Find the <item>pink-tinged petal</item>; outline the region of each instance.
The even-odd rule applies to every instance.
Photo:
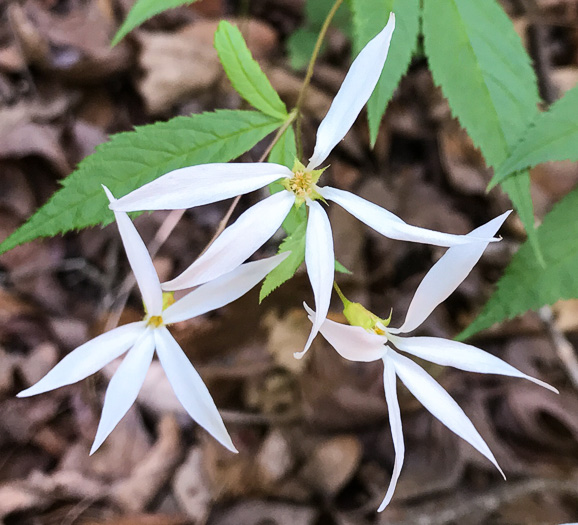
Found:
[[[384,386],[390,424],[395,452],[395,462],[389,487],[383,500],[377,511],[379,512],[383,511],[391,501],[397,484],[404,460],[405,451],[400,410],[397,395],[396,374],[394,365],[386,357],[384,360]]]
[[[371,362],[383,358],[386,351],[387,338],[367,331],[359,326],[346,325],[326,319],[321,325],[319,331],[327,341],[341,356],[350,361],[363,362]],[[304,306],[312,323],[317,315],[305,302]]]
[[[303,351],[293,354],[298,360],[306,353],[326,318],[329,308],[333,284],[335,260],[331,227],[327,215],[318,202],[312,200],[308,205],[309,211],[306,235],[306,246],[305,261],[314,296],[316,311],[312,329]]]
[[[279,179],[292,176],[292,172],[286,167],[271,163],[213,163],[193,166],[174,170],[135,190],[119,199],[111,205],[111,209],[118,211],[165,210],[189,208],[219,201],[251,192]]]
[[[116,222],[122,239],[126,254],[140,290],[149,315],[160,315],[162,311],[162,291],[158,276],[149,253],[134,225],[126,213],[122,212],[115,212]],[[112,205],[115,201],[115,199],[109,190],[104,185],[103,187]]]
[[[20,397],[26,397],[46,392],[67,385],[75,383],[93,374],[128,350],[145,330],[145,323],[141,321],[116,328],[97,337],[80,346],[66,356],[37,383],[16,395]]]
[[[158,357],[177,397],[191,417],[225,447],[233,452],[237,452],[227,431],[216,406],[207,388],[201,378],[180,347],[166,328],[154,330]]]
[[[428,374],[423,369],[408,358],[390,350],[388,355],[395,367],[396,374],[408,389],[429,412],[457,435],[469,443],[496,466],[504,478],[506,477],[498,464],[493,454],[468,417],[450,395]]]
[[[555,388],[540,380],[527,375],[495,356],[474,346],[451,340],[433,337],[398,337],[390,334],[390,340],[398,349],[428,361],[444,366],[450,366],[466,371],[489,374],[496,374],[527,379],[554,392],[559,393]]]
[[[162,284],[163,290],[179,290],[196,286],[217,278],[231,271],[240,265],[274,235],[289,212],[295,200],[294,194],[287,191],[280,191],[251,207],[240,216],[235,223],[226,228],[207,250],[190,266],[180,275],[174,279]]]
[[[268,258],[243,264],[232,271],[199,287],[174,303],[163,312],[164,323],[171,324],[198,316],[221,307],[239,298],[251,289],[288,256],[291,252],[285,252]]]
[[[307,169],[314,169],[322,163],[333,149],[346,135],[371,95],[380,77],[387,57],[391,39],[395,26],[395,17],[392,13],[387,24],[382,31],[369,42],[362,50],[352,64],[339,90],[334,99],[328,112],[319,126],[313,155],[310,159]]]
[[[349,192],[330,187],[322,187],[319,192],[325,199],[336,203],[365,224],[388,238],[447,247],[465,244],[470,244],[474,241],[488,242],[492,240],[491,236],[474,239],[470,236],[462,235],[448,234],[410,225],[406,223],[394,214],[377,205]]]
[[[150,365],[154,354],[155,342],[151,328],[144,332],[125,357],[110,381],[106,392],[103,409],[94,442],[90,452],[90,456],[98,449],[134,403],[141,388]]]
[[[489,242],[472,242],[468,244],[450,248],[436,263],[426,275],[418,287],[409,307],[405,321],[397,331],[404,333],[410,332],[420,326],[436,307],[448,297],[468,275],[483,253]],[[489,238],[496,234],[510,212],[506,212],[469,233],[465,238]]]

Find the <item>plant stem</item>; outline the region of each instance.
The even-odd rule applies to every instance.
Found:
[[[303,155],[301,136],[301,109],[305,96],[306,91],[311,81],[315,64],[317,59],[324,39],[330,24],[339,8],[343,2],[343,0],[336,0],[333,6],[325,19],[320,31],[310,60],[307,68],[306,75],[301,88],[295,108],[298,112],[296,125],[297,129],[297,148],[298,158],[301,159]]]
[[[344,306],[347,306],[347,304],[351,303],[344,295],[339,287],[335,281],[334,281],[333,285]]]

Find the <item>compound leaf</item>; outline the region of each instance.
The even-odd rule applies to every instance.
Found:
[[[96,152],[83,160],[72,174],[62,181],[62,187],[22,226],[0,244],[0,253],[28,241],[98,224],[107,224],[113,220],[112,212],[108,208],[108,201],[102,189],[101,184],[108,186],[115,196],[119,197],[172,170],[187,166],[212,162],[227,162],[239,156],[250,149],[259,141],[282,125],[283,121],[255,111],[223,110],[187,117],[177,117],[169,121],[140,127],[132,131],[114,135],[110,141],[97,147]]]

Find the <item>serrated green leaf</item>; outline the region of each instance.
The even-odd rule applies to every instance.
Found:
[[[113,46],[119,43],[128,33],[153,16],[169,9],[178,7],[184,5],[189,5],[198,0],[137,0],[128,14],[123,24],[114,37],[112,41]]]
[[[489,166],[497,167],[507,158],[522,132],[537,116],[539,99],[536,78],[529,59],[512,24],[496,0],[424,0],[423,25],[426,52],[435,82],[440,86],[449,103],[453,113],[468,132],[474,143],[481,150]],[[528,172],[521,172],[514,176],[525,180],[517,184],[508,184],[505,188],[519,213],[532,244],[537,247],[537,239],[533,223],[533,213],[526,212],[533,208],[527,182]]]
[[[39,237],[44,237],[99,224],[107,224],[113,220],[113,215],[108,209],[108,202],[100,184],[106,184],[116,196],[121,196],[172,170],[186,166],[214,162],[227,162],[247,151],[266,136],[282,125],[282,121],[258,112],[246,111],[221,110],[216,112],[176,118],[166,122],[139,127],[134,131],[117,134],[108,142],[97,147],[96,152],[82,161],[75,172],[62,181],[62,188],[22,226],[0,245],[0,253]]]
[[[551,106],[548,111],[541,114],[525,132],[523,138],[513,149],[506,161],[499,166],[490,184],[490,188],[505,179],[511,173],[532,167],[543,162],[565,160],[578,161],[578,85],[568,92]]]
[[[547,304],[552,304],[560,299],[578,298],[578,190],[574,190],[561,200],[545,218],[542,224],[536,230],[539,242],[543,249],[546,266],[542,267],[532,255],[532,249],[529,242],[524,243],[513,258],[504,275],[497,284],[497,289],[475,321],[459,335],[459,339],[464,339],[502,320],[512,318],[529,310],[535,310]]]
[[[258,64],[253,58],[239,29],[226,21],[221,21],[215,34],[214,44],[223,67],[234,89],[248,102],[254,107],[266,114],[282,119],[287,118],[287,110],[285,105],[270,83]]]
[[[306,232],[306,221],[298,226],[296,230],[281,243],[278,253],[290,251],[292,252],[286,259],[267,275],[260,290],[260,302],[283,283],[292,278],[299,267],[303,262],[305,258]]]
[[[392,11],[396,16],[396,26],[392,39],[387,59],[383,71],[376,87],[367,104],[371,145],[375,144],[381,120],[388,104],[401,78],[407,72],[413,53],[417,47],[420,24],[420,0],[352,0],[353,21],[354,29],[354,48],[356,55],[385,25]]]
[[[545,266],[544,256],[534,227],[534,214],[530,191],[530,178],[528,170],[517,174],[502,182],[502,188],[510,197],[515,204],[517,212],[522,222],[527,228],[531,225],[533,234],[527,236],[533,248],[534,254],[541,266]]]

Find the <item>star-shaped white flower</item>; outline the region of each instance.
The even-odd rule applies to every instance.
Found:
[[[350,322],[357,326],[345,325],[324,318],[319,331],[343,358],[353,361],[368,362],[382,359],[384,366],[384,387],[396,457],[390,484],[384,499],[378,510],[382,511],[391,501],[404,460],[404,445],[399,404],[397,399],[396,382],[397,376],[422,405],[451,430],[469,443],[494,464],[499,471],[503,474],[493,454],[468,417],[448,393],[422,368],[398,351],[404,352],[439,365],[450,366],[471,372],[488,373],[524,378],[556,392],[553,387],[521,372],[500,359],[476,347],[451,340],[434,337],[402,337],[398,335],[413,331],[421,325],[436,307],[450,295],[465,278],[480,258],[488,243],[479,242],[450,248],[426,275],[420,284],[411,302],[403,325],[398,328],[388,328],[389,320],[381,319],[368,311],[358,303],[353,303],[342,297],[345,306],[344,313]],[[509,211],[471,232],[469,236],[492,237],[507,217]],[[311,320],[315,321],[316,313],[305,305]]]
[[[244,261],[268,240],[278,229],[293,206],[305,203],[309,209],[306,236],[305,262],[314,294],[317,318],[303,352],[294,355],[301,357],[308,349],[328,311],[334,274],[334,254],[332,234],[328,217],[318,200],[333,201],[370,227],[389,238],[448,247],[474,241],[464,236],[441,233],[409,225],[392,213],[349,192],[330,187],[320,187],[316,184],[323,171],[315,169],[324,162],[334,147],[343,139],[372,93],[383,69],[395,25],[395,17],[392,13],[388,23],[382,31],[365,46],[353,63],[327,114],[319,126],[314,152],[306,167],[296,162],[293,171],[284,166],[272,163],[218,163],[193,166],[175,170],[118,199],[111,207],[115,210],[129,211],[189,208],[215,202],[254,191],[280,179],[285,189],[263,200],[245,212],[181,275],[163,285],[164,290],[178,290],[201,284],[231,270]]]
[[[102,413],[97,432],[90,454],[97,450],[134,403],[144,380],[155,351],[178,399],[193,419],[229,450],[237,452],[212,398],[201,378],[169,331],[167,325],[196,317],[223,306],[239,298],[252,288],[283,260],[287,254],[241,265],[234,270],[199,287],[167,307],[163,309],[163,291],[146,246],[126,213],[115,212],[116,220],[130,264],[142,295],[146,313],[144,320],[121,326],[101,335],[82,345],[70,353],[33,386],[19,393],[17,397],[26,397],[42,393],[77,382],[93,374],[127,351],[126,356],[112,378],[107,389]],[[105,187],[109,200],[114,203],[114,198]]]

